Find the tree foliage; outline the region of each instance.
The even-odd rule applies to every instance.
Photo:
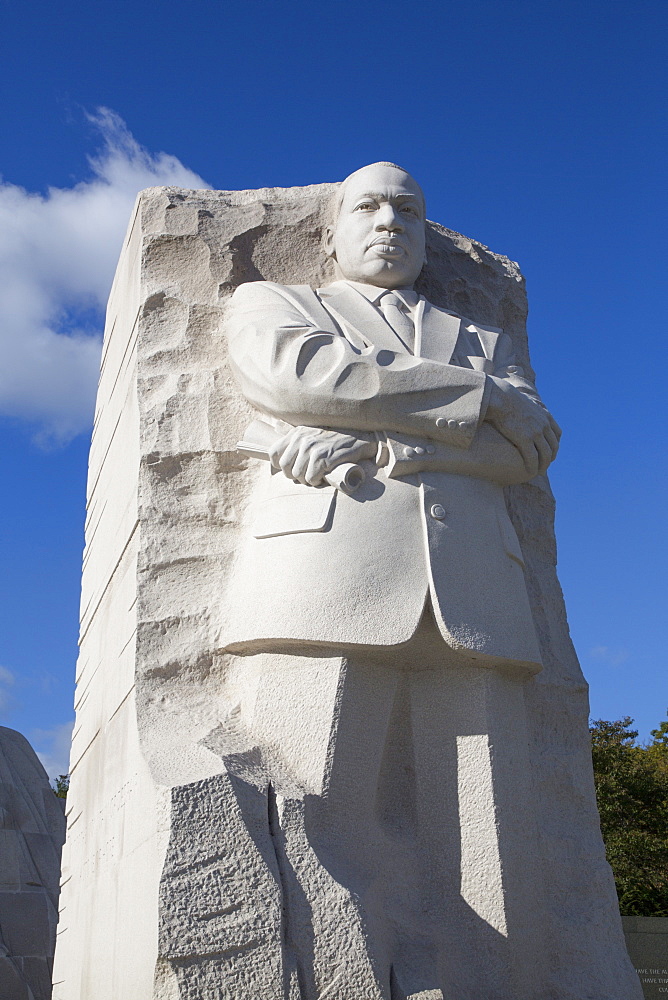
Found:
[[[629,716],[613,722],[602,720],[593,721],[590,727],[597,799],[608,860],[613,870],[622,915],[668,916],[668,720],[651,732],[652,740],[646,745],[637,745],[638,732],[632,729],[633,721]]]
[[[56,796],[60,798],[66,799],[69,787],[70,779],[69,773],[64,775],[59,775],[56,780],[53,790]]]

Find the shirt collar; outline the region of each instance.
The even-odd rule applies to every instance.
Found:
[[[378,306],[380,300],[385,293],[392,290],[397,296],[401,298],[405,305],[409,310],[415,307],[419,299],[419,295],[411,288],[387,289],[360,282],[347,279],[342,279],[333,283],[336,285],[348,285],[354,288],[358,291],[369,301],[374,305]]]

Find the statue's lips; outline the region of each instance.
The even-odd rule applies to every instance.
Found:
[[[368,249],[369,249],[380,255],[389,257],[398,256],[405,253],[405,249],[398,243],[387,240],[378,240],[371,244]]]

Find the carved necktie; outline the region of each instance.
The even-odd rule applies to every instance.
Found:
[[[380,299],[378,304],[385,319],[410,352],[414,351],[415,334],[413,321],[409,313],[404,300],[400,295],[393,291],[387,291]]]

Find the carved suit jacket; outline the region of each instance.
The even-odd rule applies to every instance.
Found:
[[[474,324],[421,298],[415,311],[415,351],[411,355],[379,312],[354,286],[341,281],[315,292],[309,287],[253,282],[237,287],[225,321],[232,367],[248,401],[279,428],[289,424],[375,432],[386,445],[384,469],[369,463],[367,481],[350,497],[330,487],[305,487],[263,467],[249,515],[246,538],[230,577],[229,620],[224,623],[224,645],[232,652],[343,650],[363,646],[391,646],[407,642],[416,630],[429,595],[438,626],[447,645],[479,665],[521,665],[534,672],[542,667],[525,584],[521,548],[505,507],[502,485],[529,480],[519,452],[489,424],[483,423],[490,374],[507,379],[542,406],[535,389],[515,364],[510,338],[498,329]]]

